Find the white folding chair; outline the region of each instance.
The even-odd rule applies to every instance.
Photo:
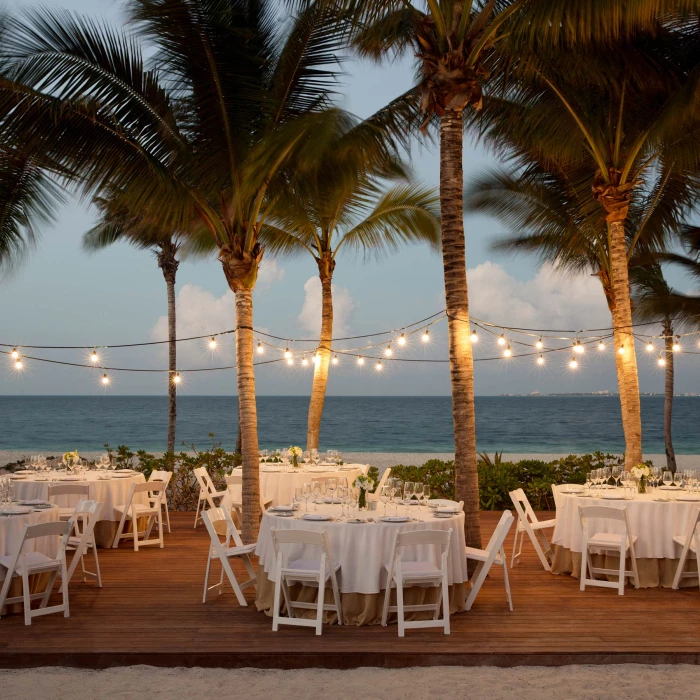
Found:
[[[0,594],[0,612],[5,605],[23,602],[25,625],[31,625],[32,618],[57,612],[63,612],[65,617],[69,617],[68,582],[66,562],[66,547],[72,523],[68,521],[55,521],[33,525],[26,525],[17,547],[12,554],[0,557],[0,564],[8,570]],[[25,543],[38,538],[61,537],[56,558],[51,558],[39,552],[25,550]],[[40,593],[30,594],[29,576],[46,572],[51,574],[45,590]],[[61,576],[62,603],[48,608],[48,602],[58,575]],[[11,582],[14,576],[22,577],[22,596],[7,598]],[[31,609],[32,600],[42,600],[39,609]]]
[[[682,546],[682,551],[673,581],[672,588],[678,590],[681,578],[692,577],[698,577],[700,585],[700,559],[698,555],[700,540],[697,530],[700,519],[700,508],[696,508],[691,512],[686,529],[686,534],[674,536],[673,541]],[[688,556],[689,551],[696,555],[696,572],[691,571],[684,572],[683,569]]]
[[[625,576],[634,576],[635,587],[639,589],[639,580],[634,549],[634,543],[637,538],[630,533],[626,507],[621,508],[606,506],[579,506],[579,514],[583,535],[583,546],[581,566],[580,590],[584,592],[586,585],[617,589],[619,595],[624,595]],[[607,569],[593,566],[590,554],[591,548],[607,551],[615,551],[619,553],[620,561],[618,569]],[[590,520],[606,521],[614,524],[621,532],[599,532],[591,534]],[[618,581],[597,580],[595,574],[610,575],[618,575]],[[628,551],[631,560],[632,570],[626,570],[626,560]]]
[[[228,504],[229,510],[235,510],[242,521],[242,472],[238,471],[224,477],[227,485],[227,495],[221,503],[223,505]],[[260,509],[262,515],[269,508],[274,499],[263,496],[262,491],[260,493]]]
[[[368,500],[378,501],[383,488],[386,484],[392,470],[391,468],[387,468],[383,473],[378,484],[375,489],[373,493],[368,494]]]
[[[257,581],[254,569],[250,561],[249,555],[253,553],[256,547],[256,543],[244,545],[229,512],[225,507],[203,511],[202,518],[211,539],[205,576],[203,602],[207,601],[209,591],[217,589],[220,596],[223,592],[224,573],[226,574],[240,605],[247,606],[242,590],[251,585],[255,586]],[[251,578],[243,583],[239,584],[231,566],[231,561],[231,560],[240,557]],[[220,582],[209,587],[209,579],[211,564],[213,560],[219,560],[222,568]],[[218,521],[226,524],[226,533],[223,543],[213,524]]]
[[[162,507],[165,513],[168,534],[171,534],[171,529],[169,517],[169,509],[167,495],[167,489],[173,474],[172,472],[165,470],[153,470],[150,475],[148,480],[149,482],[158,481],[162,481],[165,485],[166,490],[163,495],[161,502]],[[149,502],[153,500],[152,498]]]
[[[49,484],[47,488],[47,500],[55,504],[55,498],[58,496],[65,496],[74,495],[78,497],[75,501],[76,505],[81,500],[87,500],[89,497],[89,488],[88,484]],[[71,506],[59,507],[59,519],[68,521],[74,513],[75,505]]]
[[[77,567],[80,562],[83,577],[83,581],[95,580],[100,588],[102,587],[101,575],[96,544],[94,538],[94,529],[102,509],[103,503],[87,500],[78,502],[71,520],[71,534],[68,540],[66,549],[74,553],[68,571],[67,583],[70,583]],[[92,549],[95,567],[95,572],[86,571],[84,557]]]
[[[342,625],[341,599],[336,576],[341,564],[334,562],[326,531],[312,531],[293,529],[283,531],[272,527],[271,532],[276,562],[276,570],[273,609],[273,618],[272,631],[278,631],[280,624],[314,627],[317,635],[322,635],[323,611],[336,611],[338,624]],[[289,586],[299,582],[305,585],[318,586],[318,597],[316,603],[292,601]],[[286,545],[301,545],[321,549],[320,559],[295,559],[290,561]],[[315,620],[294,617],[294,608],[317,610]],[[324,604],[326,583],[330,579],[334,597],[334,604]],[[281,592],[284,596],[288,617],[280,616]]]
[[[472,587],[466,602],[466,610],[470,610],[479,591],[493,564],[502,566],[507,600],[512,613],[513,607],[509,582],[507,560],[505,552],[504,543],[514,519],[511,511],[504,511],[499,522],[490,539],[485,549],[466,547],[466,556],[467,560],[471,559],[479,562],[474,572],[472,580]]]
[[[114,506],[114,510],[122,514],[117,532],[114,539],[112,547],[117,548],[121,539],[133,537],[134,549],[138,551],[139,547],[158,544],[160,548],[164,548],[163,529],[163,524],[161,500],[165,492],[164,482],[154,481],[153,482],[139,483],[132,484],[126,504]],[[134,495],[143,493],[147,495],[148,505],[134,502]],[[148,518],[146,530],[138,531],[138,518]],[[127,520],[132,520],[132,533],[124,533],[124,528]],[[158,537],[153,539],[150,537],[153,526],[157,521],[158,527]],[[139,535],[144,535],[143,539],[139,539]]]
[[[382,615],[382,625],[387,626],[388,612],[397,612],[398,620],[398,636],[403,637],[407,628],[443,627],[445,634],[450,634],[450,612],[448,586],[448,573],[447,564],[452,528],[446,531],[429,529],[397,532],[393,544],[390,564],[385,567],[388,573]],[[429,604],[403,605],[403,587],[412,585],[427,586],[441,586],[442,590],[435,603]],[[402,552],[406,547],[427,546],[433,546],[433,561],[403,561]],[[405,612],[434,611],[433,620],[405,621]],[[397,606],[390,606],[391,589],[396,586]],[[443,610],[442,620],[439,619],[441,602]],[[435,563],[439,558],[439,566]]]
[[[204,510],[207,505],[211,508],[217,508],[220,504],[220,500],[217,504],[217,499],[221,499],[227,494],[227,490],[217,491],[205,467],[200,467],[192,469],[200,489],[194,526],[195,530],[200,519],[200,510]]]
[[[540,560],[545,570],[551,570],[550,562],[552,555],[551,546],[543,530],[555,527],[556,523],[556,518],[544,521],[539,521],[532,508],[522,488],[509,493],[512,502],[516,511],[518,518],[510,566],[512,568],[515,560],[519,558],[522,552],[523,541],[526,533],[531,541]]]

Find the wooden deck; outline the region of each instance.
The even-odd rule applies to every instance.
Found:
[[[200,603],[208,542],[205,528],[192,529],[192,513],[172,514],[173,533],[167,537],[165,550],[148,548],[136,553],[126,543],[118,550],[100,550],[104,589],[76,580],[71,586],[71,618],[53,615],[35,619],[31,627],[25,627],[21,614],[0,618],[0,667],[15,668],[43,665],[59,665],[98,668],[134,664],[166,666],[271,667],[275,668],[442,665],[556,665],[574,663],[698,663],[700,656],[700,591],[694,588],[677,591],[664,589],[626,590],[623,598],[611,590],[595,589],[580,593],[576,579],[545,573],[528,546],[522,562],[513,569],[511,581],[515,612],[508,612],[500,570],[486,581],[472,611],[452,617],[452,634],[446,637],[438,630],[408,630],[406,638],[399,640],[396,628],[326,626],[320,638],[307,628],[287,628],[273,634],[270,618],[251,607],[240,608],[229,588],[223,596],[213,596],[207,604]],[[499,514],[483,513],[484,538],[489,536]],[[254,595],[252,588],[245,592],[251,602]]]

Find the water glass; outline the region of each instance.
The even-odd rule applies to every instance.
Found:
[[[334,493],[336,489],[337,485],[337,478],[328,478],[326,481],[326,488],[330,496],[332,503],[334,500]]]
[[[295,486],[294,495],[294,505],[300,504],[298,505],[300,505],[303,498],[303,488],[300,486],[296,487]]]
[[[620,484],[620,468],[619,466],[616,466],[612,467],[612,478],[614,479],[615,483],[615,484],[618,488]]]
[[[313,501],[315,506],[314,510],[317,511],[318,502],[322,492],[321,483],[318,481],[312,481],[312,487]]]
[[[308,501],[312,494],[312,485],[308,482],[302,485],[302,497],[305,502],[305,511],[308,512]]]
[[[414,495],[419,502],[420,506],[423,506],[423,497],[424,499],[423,490],[423,483],[417,481],[414,485]]]
[[[379,493],[379,499],[384,505],[384,514],[386,517],[387,511],[387,506],[392,498],[392,487],[384,485],[381,489]]]
[[[430,499],[430,488],[429,484],[425,483],[423,486],[423,497],[426,507],[427,503]]]
[[[669,487],[673,482],[673,475],[671,471],[669,470],[664,470],[663,473],[662,479],[665,486]]]

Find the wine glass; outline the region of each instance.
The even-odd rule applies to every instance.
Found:
[[[308,512],[308,501],[312,494],[312,486],[308,481],[302,485],[302,497],[305,502],[305,512]]]
[[[430,499],[430,487],[428,483],[424,483],[423,488],[423,497],[426,507],[428,506],[428,502]]]
[[[419,501],[419,506],[423,506],[423,483],[419,482],[414,482],[414,497]]]
[[[393,483],[392,492],[392,503],[394,504],[395,510],[396,515],[398,515],[398,502],[401,498],[403,494],[403,482],[396,478]]]
[[[392,497],[392,487],[384,485],[381,489],[379,495],[379,499],[384,505],[384,515],[387,516],[387,508],[388,504]]]
[[[669,470],[664,470],[663,472],[662,479],[664,484],[668,489],[673,482],[673,475],[671,471]]]
[[[313,501],[315,506],[314,510],[317,511],[318,509],[318,501],[321,495],[322,490],[320,481],[312,481],[312,487]]]
[[[313,448],[315,449],[310,450],[311,462],[314,464],[318,464],[319,460],[319,453],[318,449]]]
[[[337,478],[328,478],[326,481],[326,487],[331,499],[331,503],[335,502],[334,501],[334,493],[336,489],[337,485]]]
[[[620,475],[620,467],[618,466],[613,466],[612,469],[612,477],[615,482],[615,486],[619,487]]]
[[[297,486],[294,490],[294,503],[296,504],[300,504],[302,500],[303,496],[303,487],[301,486]]]

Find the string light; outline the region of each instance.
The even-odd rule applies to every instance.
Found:
[[[680,340],[680,336],[676,335],[675,341],[672,347],[673,352],[680,352],[681,350]]]
[[[662,353],[661,353],[658,358],[658,365],[662,367],[666,365],[666,360],[663,355]]]
[[[257,353],[259,354],[263,354],[264,352],[264,348],[261,342],[259,340],[257,347]]]
[[[583,354],[585,351],[585,347],[581,344],[580,340],[577,339],[573,347],[574,352],[579,354]]]
[[[503,356],[507,358],[509,358],[512,356],[512,352],[510,346],[508,345],[505,349],[503,353]]]
[[[321,361],[321,357],[320,353],[316,352],[315,351],[313,359],[316,366],[320,365]]]
[[[337,365],[339,362],[339,360],[337,354],[333,356],[332,363],[333,365]]]
[[[95,348],[93,350],[90,356],[90,360],[95,364],[99,362],[99,356]]]
[[[429,330],[426,328],[423,333],[421,338],[423,342],[428,342],[430,339]]]
[[[21,358],[19,354],[17,354],[17,357],[15,361],[15,368],[16,370],[20,370],[23,368],[23,364]]]
[[[101,379],[102,384],[106,386],[107,385],[110,383],[110,379],[106,372],[103,374],[102,381]]]
[[[181,377],[179,372],[177,372],[173,377],[172,381],[173,381],[174,384],[179,384],[181,381]]]
[[[360,355],[357,359],[357,364],[360,365],[364,365],[364,358]]]
[[[536,348],[538,349],[542,349],[544,346],[541,336],[536,343]]]
[[[541,366],[545,364],[545,361],[543,355],[540,354],[538,358],[537,359],[537,364]]]
[[[285,350],[284,355],[285,359],[289,360],[290,359],[292,358],[292,354],[289,349],[288,346]]]
[[[625,352],[625,348],[623,344],[618,350],[618,354],[623,355]]]
[[[497,341],[498,345],[500,345],[502,346],[506,344],[506,340],[504,335],[505,334],[501,333]]]
[[[11,355],[13,360],[14,358],[16,361],[19,357],[19,353],[17,349],[18,348],[13,348]]]
[[[301,362],[302,366],[308,366],[308,361],[305,355],[302,356],[302,360]]]
[[[569,366],[571,369],[575,369],[578,367],[578,363],[575,357],[572,357],[572,360],[570,361]]]
[[[400,346],[404,346],[406,344],[406,340],[405,335],[403,332],[397,341]]]
[[[211,350],[215,350],[217,347],[217,342],[215,338],[213,336],[209,342],[209,347]]]
[[[383,370],[383,366],[381,360],[379,360],[376,365],[376,369],[377,371],[381,371]]]
[[[393,353],[390,343],[385,350],[384,353],[386,357],[391,357]]]
[[[603,351],[607,348],[606,347],[605,343],[601,340],[598,344],[598,349],[599,351]]]
[[[478,336],[476,330],[472,330],[471,333],[471,342],[473,343],[477,343],[478,341]]]
[[[294,363],[294,361],[290,353],[289,357],[286,357],[286,361],[289,366],[292,366]]]
[[[652,342],[650,341],[649,341],[646,346],[647,353],[648,352],[654,352],[655,348]]]

